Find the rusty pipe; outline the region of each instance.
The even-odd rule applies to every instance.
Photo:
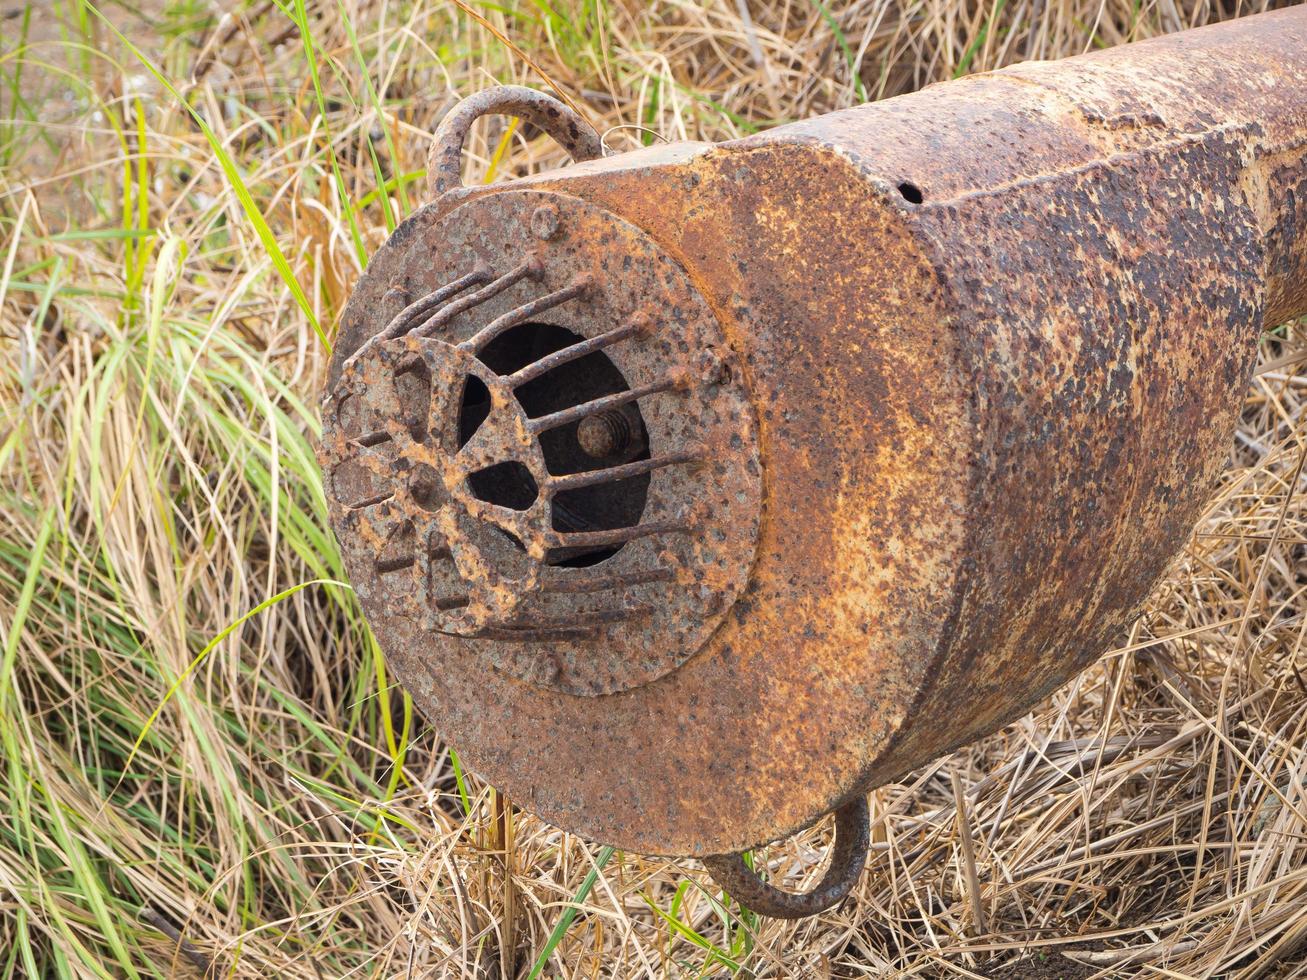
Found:
[[[396,673],[465,760],[512,798],[566,829],[637,852],[708,857],[721,875],[740,871],[727,855],[783,837],[842,807],[850,840],[866,839],[855,805],[867,790],[1012,720],[1095,659],[1119,637],[1194,525],[1226,456],[1261,329],[1307,312],[1307,11],[1300,6],[1058,62],[1021,64],[717,145],[681,142],[594,160],[594,135],[561,103],[536,95],[519,108],[583,159],[568,168],[490,187],[456,187],[462,137],[480,111],[520,111],[510,92],[458,110],[431,152],[434,199],[400,226],[371,263],[345,310],[324,402],[323,462],[333,525],[364,609]],[[787,905],[765,886],[748,893],[764,910],[808,912],[845,894],[853,879],[838,867],[820,901]]]

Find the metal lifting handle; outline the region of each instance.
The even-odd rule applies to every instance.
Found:
[[[521,86],[498,86],[475,94],[459,102],[439,124],[428,159],[428,187],[433,198],[461,186],[461,158],[464,141],[474,121],[483,115],[496,114],[516,116],[529,122],[546,132],[567,151],[575,162],[602,158],[603,148],[599,133],[574,110],[553,96]]]
[[[719,886],[743,905],[755,912],[775,918],[796,919],[814,915],[837,904],[848,895],[861,873],[869,850],[869,810],[865,796],[861,795],[835,812],[836,828],[829,867],[818,886],[806,893],[787,892],[764,882],[747,866],[739,853],[704,858],[703,863]]]

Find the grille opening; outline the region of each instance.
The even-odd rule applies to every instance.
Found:
[[[458,423],[458,445],[460,449],[468,442],[488,416],[490,408],[490,396],[486,385],[476,376],[469,376],[465,379]]]
[[[564,364],[516,389],[515,396],[528,417],[535,418],[630,389],[620,370],[604,351],[598,351]],[[650,474],[638,477],[557,493],[552,506],[552,525],[555,530],[567,532],[614,530],[638,524],[646,507]],[[627,408],[632,437],[628,447],[598,459],[585,452],[577,438],[577,422],[542,433],[539,438],[547,470],[552,475],[564,475],[610,467],[649,458],[648,434],[637,404]],[[516,326],[490,342],[479,355],[479,360],[500,375],[507,375],[586,338],[574,332],[551,324],[532,322]],[[525,468],[513,473],[501,464],[479,472],[497,471],[492,482],[488,475],[483,489],[471,484],[477,498],[510,507],[509,500],[534,499],[538,491]],[[459,444],[464,445],[489,414],[489,393],[482,382],[470,376],[465,385],[459,421]],[[587,567],[601,563],[619,552],[624,545],[610,547],[552,549],[545,563],[563,567]]]
[[[475,497],[480,500],[519,511],[528,510],[538,497],[538,487],[528,468],[519,461],[505,461],[474,472],[467,476],[468,483]]]

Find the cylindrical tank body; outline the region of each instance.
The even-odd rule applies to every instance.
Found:
[[[719,855],[786,836],[859,793],[1015,718],[1119,638],[1192,528],[1225,457],[1261,330],[1307,311],[1307,11],[1299,7],[1055,63],[1026,64],[720,144],[669,144],[486,188],[451,189],[409,219],[374,259],[345,312],[327,400],[327,466],[335,526],[370,619],[401,680],[467,761],[517,802],[572,831],[642,853]],[[614,377],[578,376],[589,400],[640,412],[610,423],[640,437],[609,471],[642,488],[561,522],[557,501],[587,479],[581,458],[535,442],[540,418],[567,410],[565,385],[540,391],[537,405],[495,379],[515,375],[569,343],[600,339]],[[371,384],[369,371],[406,371],[432,388],[429,418],[450,418],[452,449],[376,459],[374,468],[428,466],[444,480],[440,503],[417,482],[405,493],[428,509],[358,522],[371,490],[337,477],[366,425],[343,421]],[[395,527],[424,541],[427,583],[441,555],[471,591],[454,613],[414,611],[381,586]],[[455,309],[407,347],[366,344],[421,298],[463,279],[490,295]],[[463,492],[496,462],[468,417],[467,387],[486,386],[488,419],[507,411],[499,444],[522,454],[521,484]],[[479,520],[514,538],[524,569],[509,571],[491,543],[474,544]],[[519,354],[483,346],[527,329],[550,349]],[[503,516],[524,484],[539,485],[517,519]],[[385,396],[369,410],[402,410],[402,398]]]

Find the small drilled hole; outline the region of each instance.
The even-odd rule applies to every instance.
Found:
[[[915,205],[923,203],[924,199],[924,195],[920,187],[910,182],[902,182],[898,184],[898,190],[902,197],[908,202]]]

